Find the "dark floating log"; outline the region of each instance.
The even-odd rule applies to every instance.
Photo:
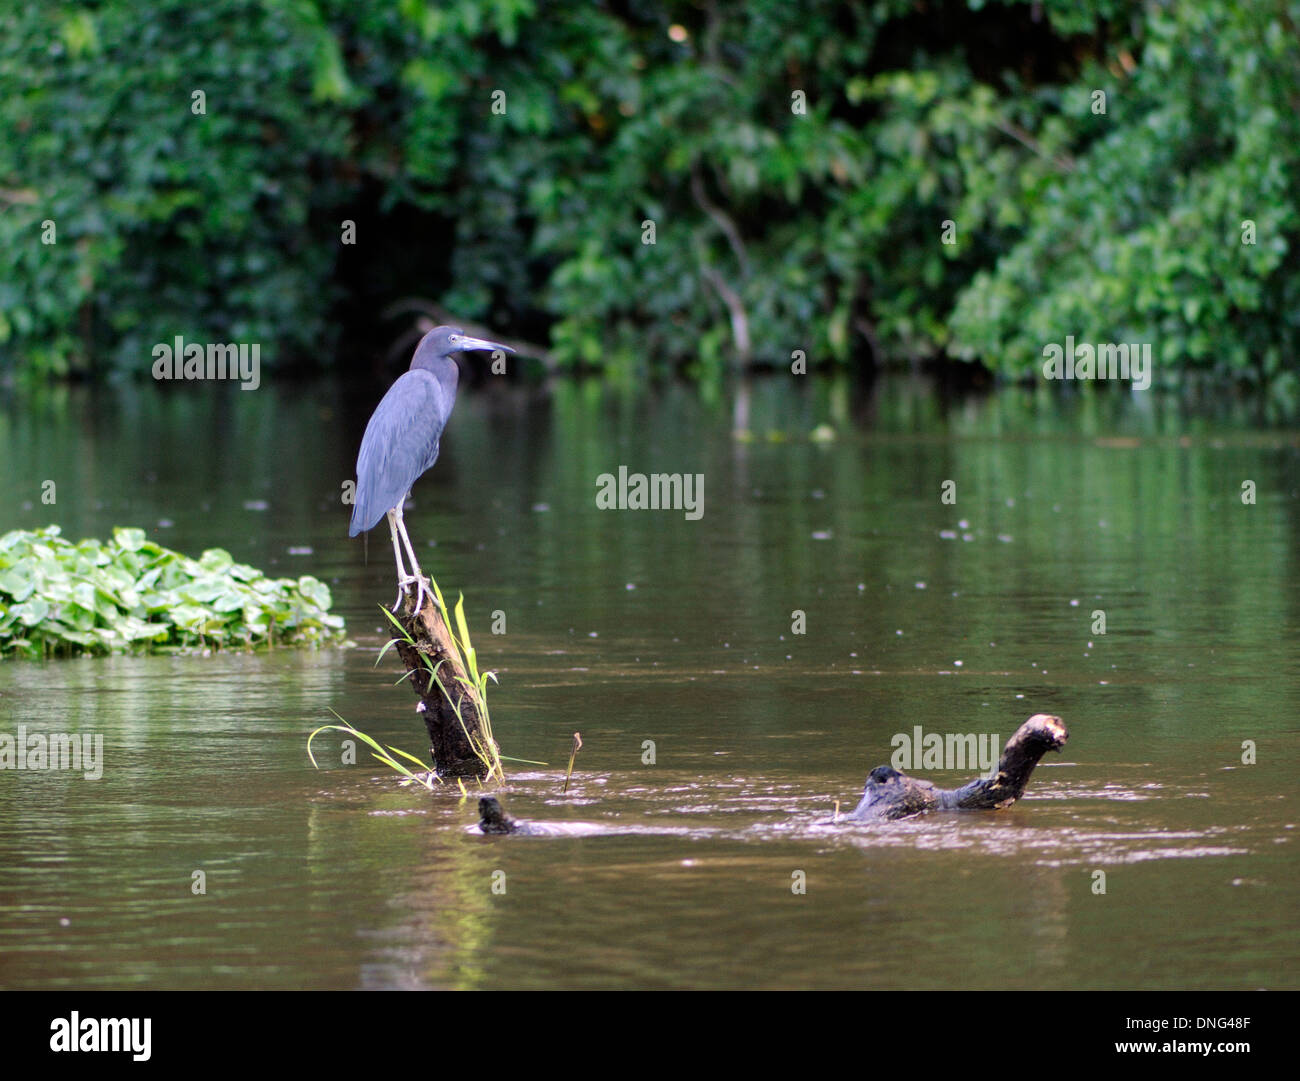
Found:
[[[408,681],[419,699],[416,709],[423,719],[430,741],[430,750],[434,768],[441,777],[486,777],[493,771],[488,761],[496,758],[496,749],[481,720],[482,705],[477,691],[463,665],[442,612],[433,598],[425,594],[423,606],[416,612],[413,597],[404,594],[400,607],[392,610],[395,618],[415,644],[397,638],[396,646],[398,654],[410,675]],[[431,663],[437,674],[436,680],[425,658]]]
[[[480,818],[479,829],[486,834],[506,834],[520,831],[520,824],[506,815],[497,798],[493,797],[481,797],[479,801]]]
[[[1037,763],[1047,751],[1059,751],[1068,739],[1068,732],[1059,717],[1037,713],[1028,719],[1007,741],[995,776],[978,778],[958,789],[941,789],[929,782],[911,777],[888,766],[878,766],[869,773],[861,802],[845,819],[851,821],[876,821],[897,819],[933,810],[991,810],[1008,806],[1020,798]]]
[[[494,835],[513,834],[520,835],[575,838],[597,835],[606,831],[601,827],[586,823],[539,822],[512,819],[507,815],[496,797],[489,796],[479,798],[480,819],[477,828],[484,834]]]

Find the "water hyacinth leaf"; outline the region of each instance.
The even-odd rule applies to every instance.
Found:
[[[88,582],[83,582],[74,583],[72,590],[71,603],[93,613],[95,609],[94,587]]]
[[[212,606],[216,612],[225,613],[244,609],[244,597],[238,590],[226,589],[213,599]]]
[[[135,583],[135,577],[127,573],[119,567],[105,566],[97,573],[97,580],[102,587],[111,592],[133,591]]]
[[[94,540],[84,540],[77,545],[78,555],[87,560],[92,567],[106,566],[111,562],[111,558]]]
[[[328,608],[331,603],[331,597],[328,586],[311,576],[303,576],[298,579],[298,589],[302,596],[323,608]]]
[[[206,623],[210,617],[207,610],[200,606],[182,604],[173,609],[172,614],[177,625],[190,629],[198,627]]]
[[[219,596],[223,595],[226,588],[225,584],[221,579],[213,578],[206,578],[195,581],[182,590],[182,595],[187,599],[202,605],[210,604]]]
[[[267,579],[252,567],[233,564],[225,550],[210,549],[197,561],[144,540],[143,530],[115,530],[113,544],[101,547],[92,540],[73,545],[62,538],[56,526],[32,532],[14,531],[0,538],[0,655],[45,656],[71,652],[182,651],[236,645],[247,649],[268,644],[317,644],[342,637],[343,619],[328,612],[329,591],[320,581],[306,576],[306,594],[293,579]]]
[[[28,538],[31,534],[26,534],[22,531],[14,530],[0,537],[0,553],[7,552],[12,549],[21,545],[25,546],[30,543]]]
[[[120,625],[120,632],[127,641],[133,641],[150,639],[155,640],[165,639],[168,632],[166,627],[135,618],[129,618]]]
[[[119,607],[116,597],[92,581],[74,583],[72,601],[77,607],[84,608],[93,615],[111,623],[118,615]],[[57,588],[52,588],[45,591],[46,598],[52,600]]]
[[[211,572],[225,571],[233,565],[233,559],[229,553],[223,549],[213,548],[205,551],[200,558],[199,565],[204,569]]]
[[[18,566],[9,568],[0,573],[0,594],[8,594],[16,603],[26,601],[35,588],[35,577],[29,568]]]
[[[63,622],[69,623],[79,630],[89,630],[95,626],[96,617],[94,612],[82,606],[73,604],[68,604],[59,607],[63,614]],[[57,623],[51,625],[57,628]]]
[[[97,583],[94,587],[93,595],[96,613],[110,622],[118,617],[120,608],[130,607],[112,591]]]
[[[113,535],[115,544],[126,552],[136,552],[146,543],[146,536],[143,530],[135,528],[116,528]]]
[[[66,628],[60,628],[59,633],[61,638],[82,645],[92,645],[99,641],[95,635],[89,631],[77,631]]]
[[[16,606],[15,611],[19,612],[19,619],[25,627],[35,627],[49,616],[49,606],[43,598],[33,598],[25,604]]]

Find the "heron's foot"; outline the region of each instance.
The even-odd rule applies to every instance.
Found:
[[[409,588],[412,584],[416,586],[415,612],[419,612],[422,608],[426,597],[433,597],[429,578],[421,575],[403,575],[399,580],[399,587],[398,604],[400,605],[403,597],[409,594]]]

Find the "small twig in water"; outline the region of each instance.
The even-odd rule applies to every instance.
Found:
[[[580,734],[575,732],[573,738],[573,745],[564,784],[562,790],[562,794],[567,794],[567,790],[572,773],[576,756],[582,745]]]

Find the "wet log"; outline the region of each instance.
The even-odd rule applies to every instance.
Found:
[[[1037,713],[1022,724],[1006,743],[996,772],[990,777],[977,778],[958,789],[940,789],[930,782],[914,778],[889,766],[878,766],[869,773],[860,804],[845,819],[849,821],[893,820],[931,811],[962,810],[995,810],[1009,806],[1020,798],[1037,763],[1049,751],[1059,752],[1068,739],[1068,731],[1059,717]]]
[[[416,611],[413,596],[404,595],[400,605],[392,610],[394,617],[410,637],[411,643],[397,639],[395,648],[409,675],[408,680],[419,700],[415,708],[424,722],[430,741],[430,753],[435,771],[442,777],[487,777],[492,770],[484,755],[492,756],[496,749],[485,732],[480,718],[483,707],[477,691],[464,667],[443,613],[433,597],[426,595],[422,607]]]

